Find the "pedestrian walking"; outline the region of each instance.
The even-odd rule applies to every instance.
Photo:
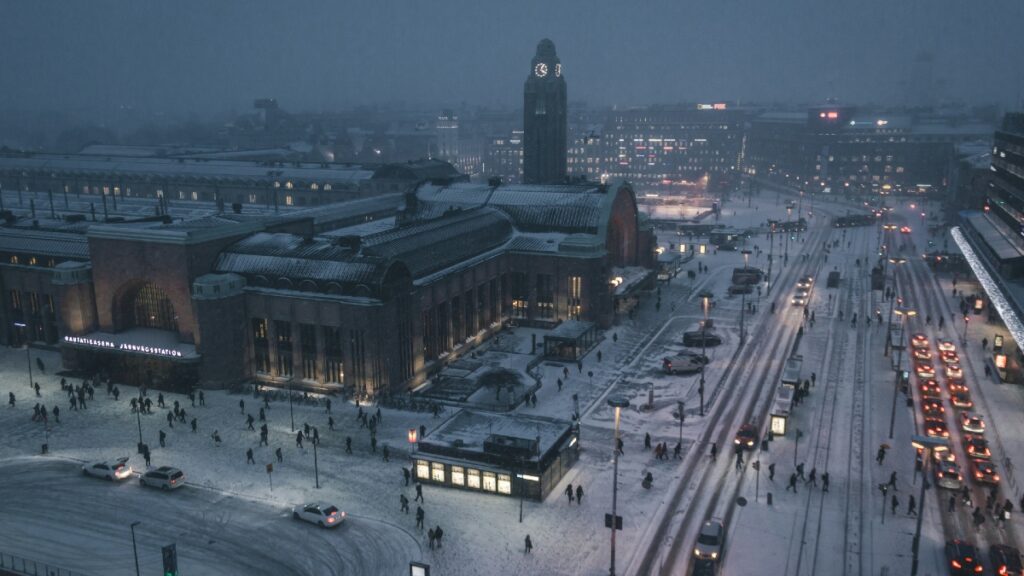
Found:
[[[899,504],[899,502],[898,497],[894,494],[893,494],[890,501],[891,503],[891,512],[894,516],[896,514]]]
[[[215,443],[215,446],[219,447],[222,441],[218,430],[215,429],[211,436]]]
[[[197,432],[197,418],[193,417],[190,423],[192,432],[195,433]]]
[[[15,407],[16,405],[16,398],[14,393],[13,392],[9,392],[9,406],[11,407]]]
[[[434,528],[436,544],[438,548],[442,547],[442,540],[443,532],[440,526],[438,525]]]
[[[310,439],[310,426],[308,423],[304,423],[303,426],[303,434],[307,440]]]
[[[735,467],[736,470],[742,470],[744,462],[742,448],[736,452]]]
[[[161,447],[165,447],[166,434],[163,430],[159,430],[159,443]]]
[[[805,480],[804,469],[804,462],[800,462],[796,467],[796,470],[797,478],[801,480]]]
[[[674,448],[673,453],[673,459],[681,459],[681,447],[682,447],[680,442],[677,442],[677,443]]]
[[[169,428],[173,428],[173,417],[174,415],[170,412],[168,412],[166,416],[167,423]]]
[[[143,451],[143,455],[146,467],[149,468],[151,464],[151,454],[147,446]]]
[[[908,498],[907,516],[917,516],[916,505],[916,500],[912,494]]]
[[[403,466],[402,469],[404,480],[405,486],[409,486],[410,478],[411,475],[409,469]]]
[[[247,464],[255,464],[255,462],[253,456],[253,450],[249,447],[246,452]]]
[[[387,445],[384,445],[382,451],[383,461],[385,462],[389,462],[389,449]]]
[[[429,529],[428,530],[429,547],[432,551],[435,547],[435,533],[433,528]]]
[[[774,481],[775,469],[775,465],[776,464],[772,463],[768,465],[769,477],[769,481]]]
[[[816,487],[817,485],[817,476],[816,467],[812,467],[812,468],[804,485],[810,485]]]
[[[313,427],[313,443],[317,445],[319,445],[320,441],[318,430],[316,427]],[[385,458],[385,462],[387,460],[386,456]]]
[[[401,506],[400,511],[409,514],[409,500],[404,494],[400,494],[400,504]]]
[[[56,423],[60,423],[60,421],[59,417],[60,411],[59,406],[55,405],[52,410],[55,420]]]
[[[822,473],[822,492],[829,492],[829,483],[830,477],[828,472]]]
[[[577,504],[580,505],[582,504],[582,500],[584,493],[584,489],[583,491],[582,485],[577,485],[576,490],[576,496]]]
[[[330,398],[327,398],[325,403],[326,405],[326,411],[329,415],[331,412],[332,406],[332,402]]]
[[[254,424],[254,419],[252,415],[248,414],[246,419],[247,429],[250,431],[255,431]]]
[[[887,484],[888,486],[893,487],[894,491],[898,491],[897,482],[897,472],[893,471],[891,474],[890,479]]]
[[[240,399],[238,404],[240,408],[240,412],[241,414],[245,414],[245,405],[244,400]]]
[[[528,533],[525,538],[525,553],[528,554],[532,553],[533,546],[530,535]]]
[[[811,374],[811,385],[812,387],[815,386],[816,382],[816,374],[817,373],[813,372]]]
[[[40,389],[40,385],[36,381],[34,384],[34,389],[36,397],[41,397]]]
[[[199,392],[199,405],[201,406],[205,406],[205,397],[204,393],[201,389]]]
[[[566,488],[564,492],[567,496],[569,504],[571,505],[574,499],[574,491],[573,486],[570,482]]]
[[[880,446],[876,455],[876,462],[880,465],[882,465],[886,456],[886,450],[884,445]]]
[[[556,381],[557,387],[558,392],[561,392],[563,385],[563,380],[560,378],[559,377]]]
[[[415,486],[416,495],[414,500],[422,503],[426,503],[425,502],[422,491],[422,484],[418,481]]]
[[[118,386],[114,386],[112,390],[112,393],[114,397],[115,401],[118,401],[120,393]]]
[[[712,461],[716,461],[717,459],[717,443],[713,442],[710,450],[710,454]]]
[[[352,448],[352,440],[350,436],[346,436],[345,442],[346,444],[345,453],[347,454],[351,454],[353,453]]]
[[[787,486],[786,491],[792,490],[795,494],[797,491],[796,487],[797,483],[797,476],[795,472],[790,475],[788,486]]]
[[[265,410],[262,406],[259,410],[259,420],[262,422],[266,421],[266,414]]]
[[[283,455],[282,451],[280,447],[275,448],[275,455],[278,463],[283,463]]]
[[[375,435],[371,435],[371,449],[374,454],[376,453],[377,440]]]
[[[616,439],[616,452],[620,455],[624,455],[624,443],[621,437]],[[1024,502],[1024,500],[1021,501]]]
[[[162,408],[166,408],[164,397],[162,393],[158,393],[158,398],[157,403],[158,407]]]
[[[296,432],[296,444],[299,449],[303,448],[303,436],[301,431]]]
[[[425,514],[423,509],[421,506],[417,506],[416,519],[416,528],[422,529],[424,525],[424,516]]]
[[[329,416],[328,421],[329,429],[330,431],[334,431],[334,421],[333,416]]]

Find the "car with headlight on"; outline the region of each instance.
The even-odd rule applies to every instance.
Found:
[[[1020,553],[1017,548],[1004,544],[994,544],[990,546],[989,558],[992,568],[997,575],[1018,576],[1024,573],[1024,566],[1021,559]]]
[[[960,416],[962,431],[978,434],[984,434],[985,430],[985,424],[982,416],[973,413],[963,412]]]
[[[959,364],[951,364],[946,366],[945,371],[946,377],[949,379],[959,379],[963,378],[963,373],[962,369]]]
[[[961,576],[979,574],[983,574],[983,567],[975,546],[960,539],[955,539],[946,542],[945,549],[946,558],[949,565],[949,573],[954,576]]]
[[[797,284],[797,288],[804,289],[809,289],[813,285],[814,279],[812,276],[804,276],[798,280]]]
[[[959,355],[955,352],[941,352],[940,357],[941,361],[945,364],[959,364]]]
[[[948,428],[944,420],[940,418],[924,418],[924,425],[927,435],[931,437],[949,438],[949,433]]]
[[[133,471],[131,467],[127,462],[129,457],[122,457],[112,461],[100,461],[88,463],[82,466],[82,471],[83,475],[103,478],[110,481],[127,479],[131,476]]]
[[[943,488],[954,490],[960,490],[963,486],[963,479],[958,466],[955,462],[942,461],[935,463],[934,469],[935,479],[937,485]]]
[[[972,476],[976,482],[991,485],[999,485],[1000,479],[995,464],[988,460],[976,459],[971,460]]]
[[[696,544],[694,550],[694,557],[700,559],[717,560],[721,558],[724,545],[725,533],[724,526],[721,520],[716,518],[711,518],[703,523],[699,532]]]
[[[950,394],[954,394],[960,392],[969,392],[968,387],[963,379],[946,379],[946,384]]]
[[[920,360],[931,360],[933,356],[931,352],[928,348],[915,348],[913,352],[913,358]]]
[[[741,426],[737,432],[734,439],[734,445],[741,447],[744,449],[753,449],[758,439],[758,434],[756,429],[753,425],[748,423]]]
[[[973,407],[973,402],[969,393],[965,391],[958,391],[951,394],[951,402],[953,406],[959,409],[969,409]]]
[[[922,413],[926,416],[941,416],[944,414],[945,410],[941,400],[936,398],[926,398],[921,399],[921,405]]]
[[[140,476],[139,480],[141,485],[149,487],[159,488],[163,490],[169,490],[181,488],[185,482],[185,474],[179,469],[168,466],[163,466],[148,471]]]
[[[991,459],[991,451],[985,438],[979,435],[965,434],[964,441],[965,451],[970,459]]]
[[[909,234],[912,232],[912,228],[908,226],[903,226],[900,228],[900,232],[904,234]]]
[[[919,389],[922,396],[926,398],[934,398],[936,399],[941,398],[941,391],[938,383],[932,379],[927,379],[919,381]]]
[[[951,340],[945,339],[944,340],[940,340],[937,347],[940,352],[956,352],[956,345]]]
[[[936,375],[934,368],[929,362],[919,361],[915,364],[915,372],[918,377],[924,379],[934,379]]]
[[[791,300],[791,303],[796,306],[802,306],[806,305],[809,296],[809,292],[807,290],[799,289],[795,293]]]
[[[911,339],[911,346],[916,349],[927,348],[929,345],[929,341],[927,337],[922,333],[914,333]]]
[[[296,506],[293,509],[293,518],[312,523],[324,528],[334,528],[340,525],[345,519],[347,514],[336,506],[325,502],[314,502]]]

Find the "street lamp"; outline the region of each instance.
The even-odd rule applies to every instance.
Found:
[[[766,293],[770,294],[772,284],[771,281],[773,257],[774,243],[774,237],[776,222],[774,221],[769,221],[770,228],[769,233],[770,238],[768,264],[768,269],[766,277]]]
[[[784,263],[788,265],[788,253],[789,237],[792,232],[791,225],[792,227],[791,220],[792,206],[787,204],[787,224],[786,237],[784,256]]]
[[[911,576],[916,576],[918,571],[920,539],[923,515],[926,508],[924,502],[926,488],[928,484],[928,467],[932,459],[930,451],[941,452],[949,450],[949,441],[944,438],[934,438],[916,434],[912,438],[912,445],[916,448],[923,451],[924,462],[923,466],[922,483],[919,493],[919,512],[917,518],[915,534],[912,547],[912,555],[913,553]]]
[[[629,406],[629,401],[624,398],[618,397],[608,399],[607,404],[615,409],[614,426],[613,475],[613,496],[612,507],[611,530],[610,571],[610,576],[615,576],[615,549],[617,525],[617,481],[619,450],[619,437],[621,409]]]
[[[897,396],[901,375],[902,350],[905,345],[903,327],[903,322],[904,316],[909,317],[915,316],[918,313],[912,309],[901,307],[895,310],[900,319],[900,326],[899,335],[901,341],[901,345],[897,350],[896,375],[893,391],[892,409],[890,423],[889,438],[893,439],[895,413]]]
[[[970,318],[965,313],[964,318],[964,329],[962,339],[962,343],[966,345],[967,341],[967,332]]]
[[[30,353],[30,344],[27,335],[23,333],[24,338],[25,336],[26,351],[26,355],[28,366],[29,381],[28,382],[30,388],[33,387],[32,364]],[[27,326],[27,324],[22,322],[14,322],[14,325],[23,331]]]
[[[704,315],[704,320],[701,326],[702,362],[701,364],[699,390],[700,402],[700,416],[704,417],[705,370],[706,362],[703,361],[706,359],[706,329],[708,321],[709,302],[713,295],[710,291],[704,290],[697,295],[702,299],[702,304]]]
[[[888,333],[886,338],[885,355],[887,357],[890,351],[891,343],[892,317],[894,310],[894,306],[897,299],[897,288],[898,282],[896,266],[906,263],[908,259],[900,257],[888,258],[888,261],[894,265],[893,276],[892,297],[890,300],[890,308],[887,323],[887,329]]]
[[[745,297],[746,291],[741,291],[741,305],[740,328],[740,342],[742,345],[745,341]],[[748,250],[742,250],[741,252],[744,258],[744,272],[747,272],[749,257],[752,251]]]
[[[141,524],[141,521],[136,521],[132,523],[131,522],[130,527],[132,539],[133,552],[135,564],[136,576],[140,576],[139,564],[138,559],[137,551],[135,534],[134,530],[137,525]]]

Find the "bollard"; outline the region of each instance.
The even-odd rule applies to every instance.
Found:
[[[773,496],[771,492],[767,492],[766,501],[767,499],[767,505],[772,507],[773,503]]]

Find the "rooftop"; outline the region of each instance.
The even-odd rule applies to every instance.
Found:
[[[484,453],[484,442],[494,435],[529,441],[538,441],[538,451],[542,455],[557,445],[558,441],[571,427],[570,421],[518,414],[503,414],[463,410],[442,424],[426,437],[420,440],[420,445],[432,445],[459,449],[470,452]]]

